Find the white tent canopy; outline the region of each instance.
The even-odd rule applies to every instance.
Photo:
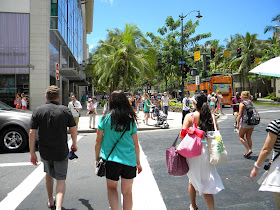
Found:
[[[261,75],[266,76],[280,77],[280,57],[276,57],[276,58],[271,59],[267,61],[266,62],[259,65],[250,71],[248,72],[251,73],[257,74]]]

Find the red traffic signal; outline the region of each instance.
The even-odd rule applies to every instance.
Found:
[[[237,48],[237,58],[241,57],[241,48]]]
[[[250,60],[251,64],[255,62],[255,56],[253,55],[250,56],[251,59]]]
[[[211,58],[213,59],[215,56],[215,49],[213,47],[211,50]]]

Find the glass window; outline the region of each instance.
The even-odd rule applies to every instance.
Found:
[[[215,93],[218,89],[221,93],[230,93],[232,88],[230,83],[220,83],[222,84],[215,83],[217,84],[213,84],[213,90]]]

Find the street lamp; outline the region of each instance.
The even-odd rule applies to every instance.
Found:
[[[184,46],[183,31],[183,19],[189,15],[190,13],[194,12],[198,12],[198,15],[195,17],[199,18],[204,17],[200,15],[200,10],[196,11],[198,10],[192,10],[194,11],[190,11],[188,14],[184,16],[182,12],[182,15],[179,15],[179,16],[181,20],[181,63],[182,71],[181,69],[182,75],[182,85],[181,89],[182,99],[184,96],[184,70],[183,72],[184,66],[184,55],[183,50]]]

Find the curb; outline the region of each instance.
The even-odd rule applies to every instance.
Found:
[[[146,128],[137,128],[137,131],[141,131],[154,130],[158,130],[163,128],[157,127],[148,127]],[[88,129],[84,130],[78,130],[78,133],[82,134],[83,133],[96,133],[97,131],[97,129]],[[70,134],[70,132],[68,129],[67,134]],[[168,129],[170,129],[169,127]]]

